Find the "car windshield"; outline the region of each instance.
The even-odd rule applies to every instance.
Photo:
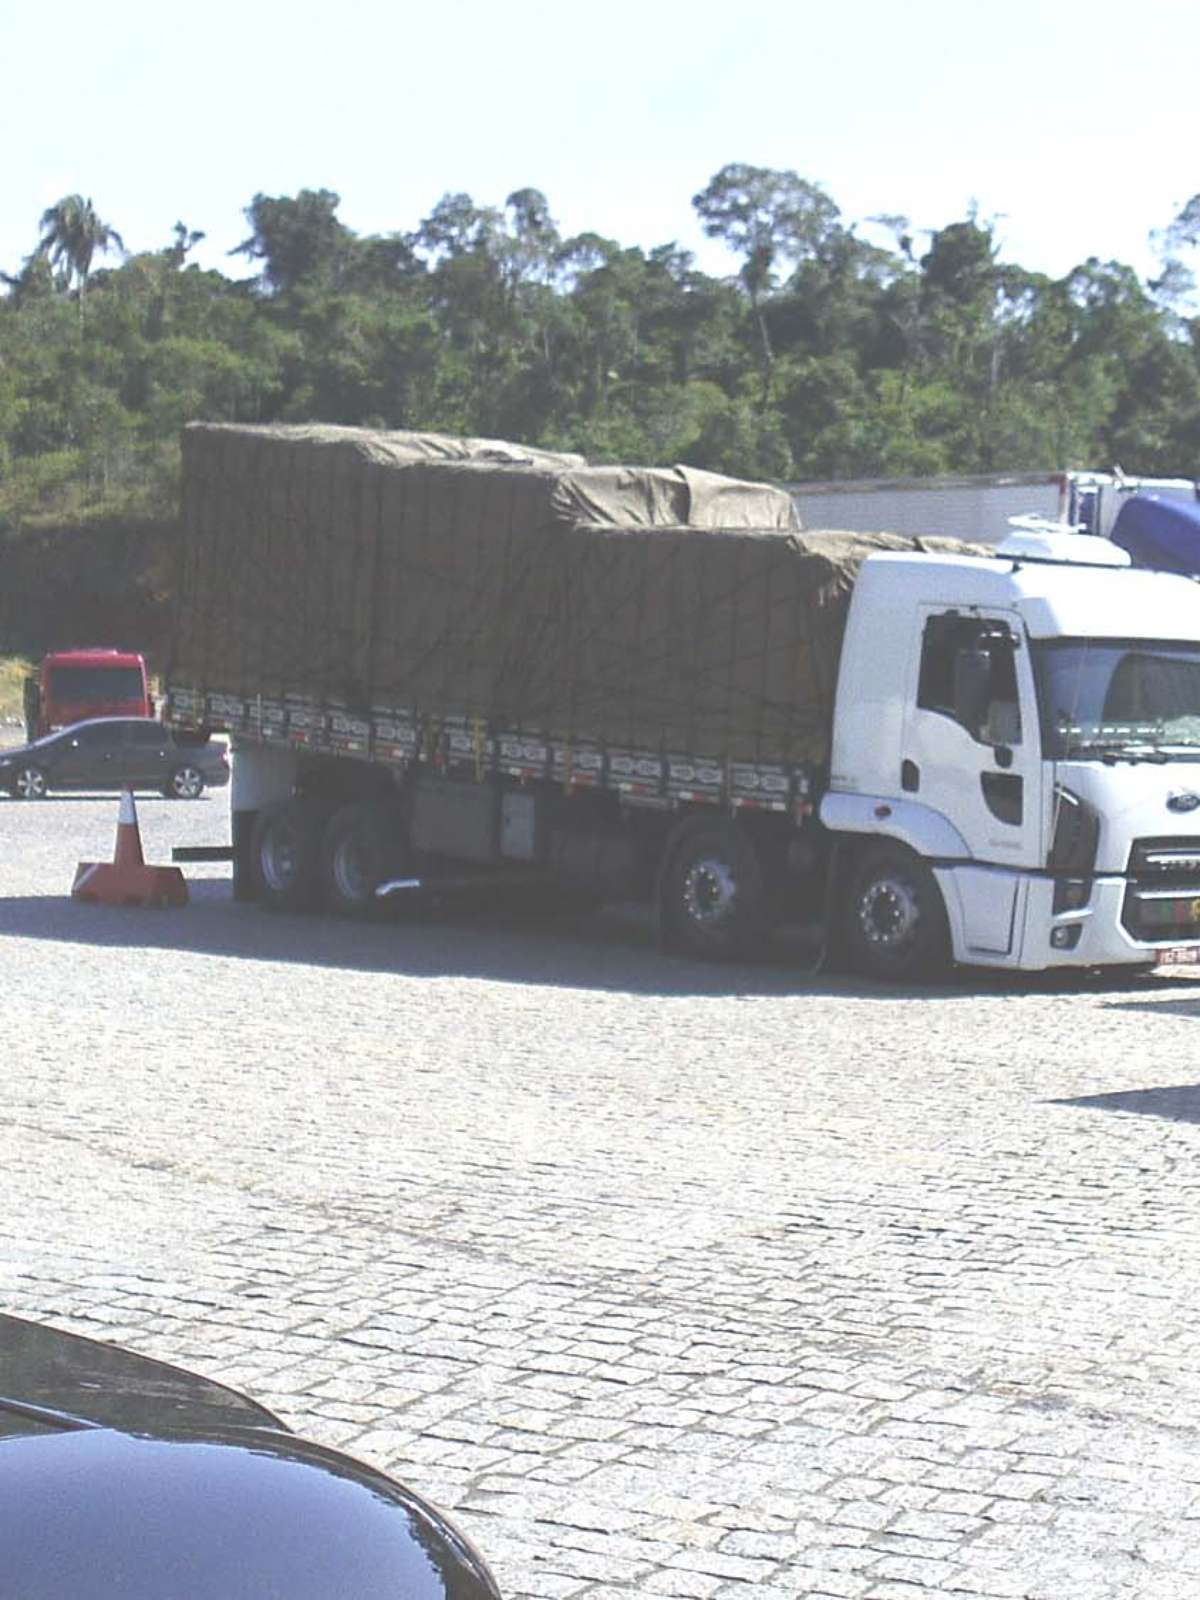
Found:
[[[1200,644],[1139,640],[1075,640],[1036,641],[1033,650],[1046,753],[1058,759],[1200,759]]]

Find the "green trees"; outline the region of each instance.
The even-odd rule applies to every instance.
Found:
[[[789,171],[778,171],[736,163],[724,166],[692,201],[708,236],[719,240],[743,258],[739,276],[747,291],[760,337],[765,379],[768,383],[774,356],[766,311],[767,297],[774,286],[778,264],[790,261],[793,265],[819,254],[841,215],[836,205],[818,186]]]
[[[116,627],[120,594],[138,594],[139,629],[163,612],[180,425],[194,417],[235,421],[311,420],[504,436],[613,461],[671,462],[777,480],[1121,465],[1130,474],[1194,474],[1200,454],[1200,322],[1191,298],[1200,231],[1199,194],[1161,232],[1162,273],[1145,283],[1126,265],[1088,258],[1058,279],[1003,260],[991,225],[974,213],[926,233],[898,215],[851,225],[822,187],[794,173],[733,163],[718,171],[692,201],[705,232],[730,250],[728,274],[705,273],[676,242],[637,248],[589,231],[564,238],[541,191],[516,187],[499,206],[449,192],[411,229],[360,237],[339,218],[339,196],[326,188],[252,197],[240,252],[256,275],[236,280],[194,262],[202,232],[178,220],[162,247],[130,254],[88,198],[69,195],[43,213],[30,256],[0,279],[0,528],[11,581],[0,587],[0,621],[32,651],[84,573]],[[53,569],[59,577],[39,603],[19,585]]]
[[[73,283],[77,287],[80,323],[83,323],[85,294],[94,256],[114,248],[124,250],[123,242],[114,227],[100,220],[90,199],[74,194],[65,197],[42,213],[38,253],[44,256],[69,288]]]
[[[245,213],[253,231],[234,251],[262,264],[261,283],[271,292],[285,293],[317,277],[334,287],[354,248],[354,236],[335,216],[340,196],[323,188],[317,191],[302,190],[298,196],[274,198],[258,193]]]
[[[1163,273],[1145,284],[1124,264],[1087,259],[1059,279],[1002,260],[991,224],[973,213],[926,234],[899,216],[851,225],[821,186],[792,172],[730,163],[693,197],[702,228],[731,252],[728,275],[705,273],[677,243],[635,248],[591,231],[565,238],[542,191],[515,187],[500,206],[449,192],[411,229],[361,237],[343,222],[333,190],[253,195],[240,252],[256,275],[238,281],[194,263],[202,232],[178,220],[162,247],[130,254],[90,199],[70,194],[43,213],[30,256],[3,279],[0,295],[0,531],[170,511],[178,427],[191,417],[252,421],[311,419],[507,436],[614,460],[668,461],[774,479],[1121,465],[1130,473],[1193,473],[1200,443],[1200,321],[1190,312],[1190,275],[1200,243],[1200,195],[1162,231]]]

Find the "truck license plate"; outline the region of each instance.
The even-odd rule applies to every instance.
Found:
[[[1160,969],[1200,965],[1200,946],[1189,945],[1163,948],[1157,954],[1156,967]]]

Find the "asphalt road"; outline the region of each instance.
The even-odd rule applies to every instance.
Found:
[[[380,928],[275,916],[231,903],[223,868],[190,869],[194,902],[183,911],[105,910],[68,901],[75,862],[111,852],[115,799],[0,800],[0,994],[7,1067],[0,1090],[0,1306],[182,1363],[247,1390],[306,1434],[379,1464],[446,1506],[486,1552],[508,1597],[995,1597],[1172,1600],[1200,1589],[1200,991],[1187,980],[1004,982],[976,977],[918,993],[803,978],[787,967],[709,969],[661,957],[643,921],[614,917],[566,927],[455,913]],[[147,860],[168,861],[172,844],[223,838],[227,802],[138,802]]]

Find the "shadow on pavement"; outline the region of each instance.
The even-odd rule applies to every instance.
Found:
[[[0,806],[11,805],[20,807],[22,811],[37,813],[57,806],[90,803],[100,800],[119,801],[121,789],[106,790],[89,789],[73,791],[54,791],[33,802],[19,799],[8,793],[0,792]],[[191,806],[222,797],[221,792],[224,785],[207,785],[203,793],[191,799],[183,800],[167,796],[156,790],[135,789],[135,802],[138,807],[164,805],[173,809],[183,805]]]
[[[1200,1083],[1124,1091],[1051,1101],[1047,1104],[1153,1116],[1180,1122],[1200,1123]]]
[[[1170,981],[1127,974],[1076,972],[1034,975],[959,970],[943,984],[893,986],[827,972],[812,975],[815,946],[799,935],[781,941],[773,960],[753,965],[711,965],[669,956],[657,947],[651,917],[638,908],[619,908],[583,918],[557,919],[514,909],[510,902],[485,906],[454,901],[382,923],[361,924],[325,916],[282,916],[232,901],[228,878],[192,879],[190,907],[169,911],[82,905],[65,896],[0,897],[0,936],[106,947],[165,950],[262,962],[286,962],[415,977],[470,977],[504,982],[674,997],[836,996],[876,1000],[909,999],[952,1000],[972,996],[1130,991],[1161,993]]]
[[[805,982],[793,965],[711,966],[671,958],[658,950],[649,920],[634,913],[604,913],[585,919],[553,919],[492,909],[432,908],[407,917],[367,924],[318,915],[280,915],[232,901],[228,879],[190,880],[191,905],[175,911],[83,905],[65,896],[0,897],[0,937],[51,940],[102,947],[164,950],[261,962],[286,962],[413,977],[472,977],[503,982],[672,996],[787,995]]]
[[[1114,1001],[1110,1009],[1143,1011],[1154,1014],[1170,1013],[1200,1021],[1200,986],[1194,978],[1191,982],[1191,991],[1194,998],[1180,998],[1161,1001]],[[1183,980],[1176,980],[1171,986],[1177,990],[1184,987]]]

